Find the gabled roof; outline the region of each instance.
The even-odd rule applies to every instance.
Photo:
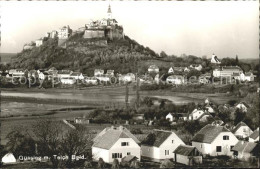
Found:
[[[240,127],[244,126],[247,126],[248,127],[245,123],[241,121],[241,122],[238,123],[232,131],[234,134]]]
[[[231,149],[234,151],[242,152],[251,153],[255,151],[257,151],[257,143],[250,142],[244,141],[240,141]]]
[[[130,132],[130,131],[123,127],[122,126],[118,127],[115,127],[111,126],[113,127],[108,127],[106,128],[101,132],[94,138],[94,142],[93,147],[96,147],[109,150],[118,140],[118,139],[123,138],[132,138],[137,144],[141,142]]]
[[[210,143],[222,132],[231,132],[228,129],[222,126],[216,126],[209,124],[205,126],[193,137],[192,141],[206,143]]]
[[[151,146],[160,147],[160,146],[170,135],[174,133],[175,132],[162,130],[157,130],[155,129],[152,134],[151,132],[142,143],[143,144]]]
[[[189,156],[196,148],[197,147],[186,145],[179,145],[174,151],[173,153],[182,155],[187,156]]]
[[[249,137],[255,140],[258,136],[259,138],[259,130],[257,128]]]

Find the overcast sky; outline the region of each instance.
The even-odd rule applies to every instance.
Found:
[[[194,2],[190,1],[186,2],[179,2],[175,1],[165,2],[156,1],[152,2],[144,1],[123,1],[119,2],[111,1],[112,15],[124,28],[124,33],[141,44],[149,47],[157,52],[165,51],[169,55],[173,54],[178,56],[184,53],[199,56],[207,55],[209,59],[213,52],[219,57],[234,57],[237,55],[241,58],[259,58],[259,28],[258,24],[259,20],[259,1],[223,2]],[[108,6],[108,1],[64,1],[59,2],[55,1],[39,1],[31,2],[0,2],[1,6],[1,53],[9,53],[20,52],[24,44],[32,41],[44,36],[46,32],[56,30],[65,25],[69,25],[73,30],[82,27],[92,19],[98,19],[105,18]]]

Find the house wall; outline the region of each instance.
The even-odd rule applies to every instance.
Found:
[[[237,137],[238,136],[245,138],[249,136],[250,136],[250,135],[253,131],[247,126],[242,126],[234,133]]]
[[[109,163],[112,163],[114,159],[112,157],[112,153],[122,153],[122,158],[128,155],[127,154],[129,151],[130,153],[130,154],[137,157],[140,162],[141,154],[141,149],[139,145],[131,138],[121,138],[110,148],[109,153]],[[127,146],[121,146],[121,142],[127,142],[130,144]],[[121,162],[121,158],[118,158],[119,162]]]
[[[157,147],[149,146],[145,145],[141,145],[141,155],[144,157],[148,157],[150,158],[159,160],[160,158],[160,149]]]
[[[219,134],[211,144],[211,150],[212,150],[210,155],[213,156],[221,155],[225,155],[232,156],[233,154],[232,150],[231,152],[230,149],[231,151],[231,146],[235,146],[237,144],[238,140],[233,133],[229,132],[223,132]],[[222,147],[222,151],[220,152],[216,152],[216,146],[220,146]],[[223,140],[223,136],[225,135],[229,136],[229,140]]]
[[[259,141],[259,136],[255,139],[253,139],[249,137],[249,142],[254,142]]]
[[[96,147],[92,147],[92,153],[93,159],[94,161],[98,161],[99,158],[101,158],[105,161],[103,162],[109,163],[109,150],[103,149]]]
[[[207,143],[196,142],[192,141],[192,146],[194,146],[204,155],[211,154],[212,150],[211,144]]]
[[[173,119],[173,116],[170,114],[169,113],[166,117],[167,120],[168,118],[170,122],[171,121],[172,123]]]
[[[189,120],[196,120],[205,113],[201,110],[196,110],[198,111],[192,112],[193,113],[189,116]]]
[[[185,165],[189,165],[189,161],[188,156],[180,155],[181,154],[176,154],[176,159],[174,160],[178,163],[185,164]]]

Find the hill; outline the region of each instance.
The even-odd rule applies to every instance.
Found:
[[[83,33],[79,33],[70,37],[66,42],[66,48],[58,47],[58,39],[48,39],[44,44],[39,47],[36,47],[31,50],[24,50],[16,55],[18,56],[12,58],[12,67],[17,68],[35,69],[55,67],[58,69],[70,69],[75,71],[78,70],[86,74],[93,75],[93,70],[97,68],[108,69],[113,69],[117,72],[125,73],[132,72],[136,69],[135,65],[137,61],[150,59],[158,57],[156,53],[150,49],[139,44],[135,41],[126,36],[124,39],[110,41],[106,44],[106,39],[86,39],[82,38]]]

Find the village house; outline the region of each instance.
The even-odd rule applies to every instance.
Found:
[[[213,70],[213,76],[216,77],[231,77],[229,78],[233,77],[234,72],[235,73],[238,73],[239,75],[244,72],[242,70],[239,66],[223,66],[225,67],[220,67]]]
[[[252,72],[246,72],[244,75],[244,81],[254,81],[255,76],[256,78],[255,74],[254,76]]]
[[[168,121],[172,122],[176,119],[175,118],[173,113],[168,113],[166,116],[166,120],[170,120]]]
[[[209,124],[205,126],[193,137],[192,142],[192,146],[194,146],[204,155],[208,155],[213,156],[224,155],[231,156],[234,154],[231,150],[238,141],[238,140],[233,133],[226,128],[222,126],[217,126]]]
[[[97,85],[98,83],[98,81],[96,77],[85,77],[85,81],[87,85],[88,84]]]
[[[1,162],[4,164],[12,164],[17,162],[17,161],[14,155],[12,154],[14,153],[8,153],[6,154],[2,157]]]
[[[259,142],[259,126],[249,137],[249,142]]]
[[[150,65],[148,69],[148,72],[151,73],[159,73],[159,67],[155,65]]]
[[[235,136],[239,138],[246,138],[250,136],[253,132],[244,122],[239,122],[232,131]]]
[[[197,120],[198,119],[205,113],[204,110],[200,109],[196,109],[198,108],[194,109],[190,114],[189,113],[188,120]]]
[[[190,65],[190,68],[193,69],[200,71],[201,71],[203,67],[202,66],[201,64],[197,65]]]
[[[141,153],[139,144],[140,142],[129,130],[122,126],[117,127],[111,126],[113,127],[107,127],[96,136],[93,141],[94,143],[92,147],[92,155],[94,160],[98,161],[99,158],[101,158],[107,163],[111,163],[115,160],[113,159],[117,159],[120,163],[122,159],[123,158],[128,155],[136,156],[139,161],[140,159],[140,153]]]
[[[202,114],[197,120],[203,122],[205,122],[209,120],[209,118],[213,118],[213,117],[210,113],[206,112]]]
[[[110,82],[110,76],[109,76],[105,74],[103,75],[96,76],[97,79],[101,82],[105,82],[106,83]]]
[[[28,70],[18,69],[10,69],[8,73],[10,75],[13,77],[22,77],[26,75],[26,72],[28,72]]]
[[[209,105],[206,105],[205,108],[205,110],[211,114],[215,113],[214,109]]]
[[[60,82],[63,84],[71,85],[76,83],[76,80],[74,78],[70,77],[62,77],[61,79],[60,77]]]
[[[144,83],[151,84],[153,83],[153,79],[152,76],[146,74],[144,75],[140,75],[139,78],[140,83]]]
[[[74,123],[79,124],[89,124],[90,123],[90,119],[89,119],[85,117],[77,117],[75,118],[74,119]]]
[[[38,74],[36,70],[30,70],[28,73],[28,77],[38,78]]]
[[[172,76],[168,76],[166,80],[166,83],[171,84],[179,85],[184,83],[184,77],[179,75],[170,75]]]
[[[172,131],[160,130],[154,129],[152,133],[150,133],[142,143],[141,146],[142,158],[153,161],[159,161],[167,159],[174,159],[175,157],[174,151],[180,144],[185,145],[185,143]]]
[[[41,80],[43,80],[49,77],[49,73],[45,71],[43,72],[41,72],[37,75],[40,77],[37,77]]]
[[[173,153],[175,154],[175,162],[183,164],[190,166],[193,166],[195,164],[202,164],[202,155],[198,150],[196,147],[187,145],[179,145],[174,151]]]
[[[122,82],[131,82],[135,81],[135,75],[132,73],[128,73],[125,75],[118,74],[119,81]]]
[[[232,76],[235,80],[244,81],[244,79],[245,77],[243,72],[239,73],[235,72],[232,74]]]
[[[58,32],[55,30],[53,30],[50,34],[50,38],[54,39],[55,38],[58,36]]]
[[[234,155],[234,159],[235,158],[242,160],[249,161],[250,158],[257,158],[259,153],[259,143],[250,142],[244,141],[239,141],[232,149]]]
[[[221,64],[221,62],[215,54],[213,54],[211,59],[211,63],[214,64]]]
[[[106,75],[109,76],[114,76],[114,70],[107,70]]]
[[[243,112],[247,112],[247,108],[249,107],[245,102],[241,102],[239,103],[234,107],[237,109],[238,109]]]
[[[70,74],[70,77],[74,78],[76,80],[83,80],[84,78],[83,74],[79,72],[74,72]]]
[[[74,71],[66,70],[58,70],[57,77],[60,78],[69,78],[72,76],[70,76],[73,72]]]
[[[94,72],[94,76],[99,76],[104,75],[104,70],[102,69],[95,69]]]
[[[174,70],[171,66],[168,71],[169,74],[173,74],[174,72]]]

